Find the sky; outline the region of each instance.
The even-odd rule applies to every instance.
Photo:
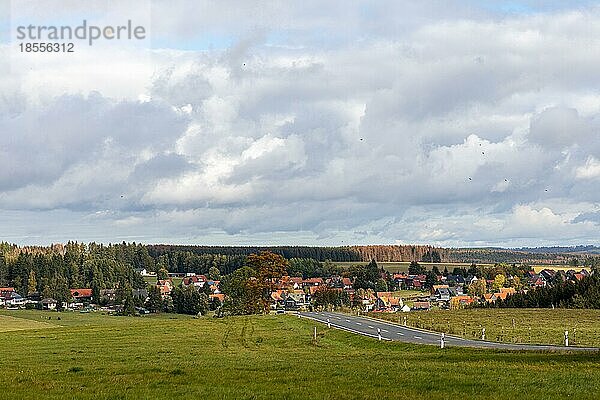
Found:
[[[31,245],[76,241],[244,245],[430,244],[451,247],[474,246],[518,246],[600,244],[600,4],[589,1],[275,1],[0,1],[0,241]],[[80,25],[83,19],[98,26],[116,26],[130,21],[147,29],[145,40],[100,40],[91,46],[75,39],[75,53],[20,53],[16,29],[22,25]]]

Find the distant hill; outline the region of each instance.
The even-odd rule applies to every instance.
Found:
[[[600,247],[592,245],[578,245],[580,246],[564,247],[559,246],[549,247],[534,247],[536,248],[527,247],[519,248],[513,250],[526,252],[531,253],[538,253],[561,254],[565,253],[576,254],[600,254]]]
[[[582,260],[587,256],[600,255],[600,248],[593,246],[522,248],[516,249],[494,248],[446,248],[424,245],[376,245],[331,247],[301,246],[212,246],[148,245],[147,248],[150,255],[155,258],[162,255],[177,252],[189,252],[197,255],[218,254],[232,256],[244,256],[249,254],[267,250],[280,254],[287,258],[311,258],[321,261],[329,260],[337,262],[368,261],[374,259],[380,262],[408,262],[412,261],[427,262],[488,263],[566,264],[575,257]]]

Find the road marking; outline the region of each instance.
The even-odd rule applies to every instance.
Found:
[[[422,341],[423,338],[419,336],[412,336],[416,339],[421,339]]]
[[[374,329],[374,327],[369,325],[368,327],[372,329]]]
[[[403,336],[404,336],[404,334],[400,332],[397,332],[398,335]]]
[[[341,318],[339,317],[335,317],[339,320],[341,320]]]
[[[363,325],[359,322],[356,322],[357,325]]]
[[[389,332],[389,331],[385,329],[381,329],[382,332],[387,332],[385,333]]]
[[[352,322],[350,320],[347,319],[344,321],[348,322]]]

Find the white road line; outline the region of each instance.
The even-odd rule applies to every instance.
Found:
[[[352,322],[350,320],[347,319],[344,321],[348,322]]]
[[[397,335],[404,336],[404,334],[400,332],[397,332]]]
[[[369,325],[368,327],[371,329],[374,329],[374,327]]]
[[[381,329],[381,332],[387,332],[385,333],[389,332],[389,331],[385,329]]]
[[[363,325],[359,322],[356,322],[357,325]]]
[[[341,318],[339,317],[335,317],[339,320],[341,320]]]
[[[422,341],[423,338],[419,336],[412,336],[416,339],[421,339]]]

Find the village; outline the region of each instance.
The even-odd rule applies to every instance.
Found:
[[[486,279],[475,275],[460,273],[455,274],[443,273],[432,279],[430,270],[428,274],[390,273],[380,270],[381,278],[389,281],[388,290],[378,291],[371,288],[357,288],[356,278],[345,276],[316,277],[308,278],[285,276],[272,280],[269,309],[274,313],[331,309],[351,309],[366,312],[417,312],[435,309],[452,310],[475,306],[491,305],[518,292],[524,293],[533,288],[548,287],[560,282],[577,282],[591,274],[585,269],[558,270],[547,268],[537,273],[531,270],[524,273],[523,277],[496,275],[494,279]],[[55,299],[42,296],[39,292],[19,293],[12,287],[2,287],[0,291],[0,306],[9,310],[24,309],[89,311],[121,312],[122,306],[118,288],[102,289],[96,297],[92,288],[70,288],[70,299],[60,303]],[[221,292],[221,280],[208,279],[206,275],[191,273],[169,273],[167,279],[157,279],[155,273],[139,268],[136,273],[140,274],[149,284],[147,289],[131,289],[131,295],[134,300],[136,313],[142,315],[151,312],[145,307],[149,300],[149,291],[154,286],[159,289],[162,302],[168,303],[175,287],[191,288],[208,295],[210,310],[218,310],[226,300],[226,295]]]

